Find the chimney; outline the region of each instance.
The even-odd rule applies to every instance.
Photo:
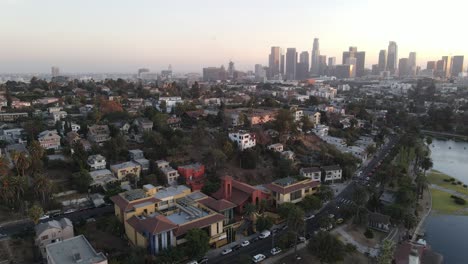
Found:
[[[232,195],[232,177],[230,176],[224,176],[223,181],[223,198],[227,200],[230,200]]]

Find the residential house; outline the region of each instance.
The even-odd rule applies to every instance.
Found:
[[[313,181],[317,181],[320,182],[321,180],[321,172],[320,168],[316,167],[309,167],[307,168],[301,168],[299,172],[301,177],[309,178],[313,180]]]
[[[81,137],[80,136],[77,132],[71,131],[66,134],[66,140],[70,146],[72,146],[76,143],[80,141]]]
[[[51,112],[50,115],[54,121],[55,122],[57,122],[63,119],[67,116],[67,112],[63,111],[59,111],[55,112]]]
[[[267,149],[271,150],[275,152],[282,152],[284,148],[283,149],[283,144],[279,143],[274,143],[276,144],[272,144],[268,146],[267,145]]]
[[[127,135],[129,133],[130,125],[128,122],[122,121],[116,121],[118,122],[113,122],[109,124],[119,130],[122,135]]]
[[[174,116],[172,116],[168,118],[166,122],[167,122],[167,124],[171,129],[175,129],[180,128],[181,120],[181,118]]]
[[[59,220],[53,220],[46,222],[37,224],[35,227],[35,231],[36,235],[35,240],[35,245],[39,247],[41,253],[44,258],[46,257],[46,246],[50,244],[59,242],[64,240],[70,238],[74,237],[74,233],[73,226],[72,222],[67,218],[63,218]]]
[[[93,180],[90,186],[100,186],[104,187],[108,184],[114,182],[118,180],[113,174],[110,170],[106,169],[99,169],[101,170],[96,170],[89,172],[92,179]]]
[[[250,204],[259,205],[260,200],[268,200],[270,195],[269,192],[260,186],[252,186],[242,182],[235,180],[230,176],[223,176],[221,179],[221,188],[216,192],[211,196],[219,200],[223,199],[236,204],[235,211],[241,215],[243,211],[246,204]]]
[[[177,170],[173,169],[172,167],[168,166],[169,167],[164,167],[160,169],[164,176],[167,181],[168,185],[176,185],[177,183],[178,177],[180,176]]]
[[[22,128],[4,128],[0,129],[0,140],[6,141],[7,142],[11,144],[18,143],[25,143],[24,129]]]
[[[384,191],[381,195],[379,199],[380,203],[386,206],[389,206],[395,203],[396,199],[396,194],[394,191],[388,190],[384,190]]]
[[[45,149],[53,149],[58,150],[60,147],[60,142],[61,138],[56,130],[48,130],[41,132],[38,136],[38,140],[41,146]]]
[[[141,166],[142,170],[142,172],[146,173],[149,169],[150,162],[144,156],[144,154],[142,150],[136,149],[134,150],[130,150],[129,153],[130,157],[133,161]]]
[[[238,148],[242,151],[246,149],[251,148],[256,146],[256,138],[255,134],[244,131],[238,131],[240,132],[235,132],[229,133],[229,139],[234,142],[237,143]]]
[[[189,186],[192,190],[192,191],[201,190],[204,185],[205,166],[203,164],[197,163],[193,163],[195,164],[191,164],[177,167],[177,170],[180,175],[184,177],[185,181],[185,184]]]
[[[133,176],[139,179],[141,171],[141,166],[138,164],[132,161],[127,161],[129,162],[118,163],[120,164],[115,164],[110,166],[110,169],[114,175],[118,180],[122,180],[125,177],[129,175]]]
[[[168,161],[164,160],[158,160],[156,161],[155,162],[156,166],[159,170],[160,169],[166,168],[171,166],[170,165]]]
[[[99,154],[96,155],[92,155],[88,157],[87,162],[88,166],[89,166],[91,171],[97,170],[101,170],[106,168],[106,158]]]
[[[28,113],[26,112],[22,112],[24,113],[0,113],[0,122],[15,122],[19,119],[26,118],[28,117]]]
[[[46,247],[47,263],[48,264],[108,264],[106,256],[102,253],[97,253],[90,243],[82,234],[78,236],[66,239],[58,243],[51,244]]]
[[[132,244],[140,247],[147,248],[152,255],[155,255],[166,249],[182,244],[186,242],[185,236],[188,231],[194,228],[199,228],[205,230],[210,237],[209,244],[215,247],[219,247],[227,243],[227,237],[223,225],[225,217],[206,206],[196,200],[198,196],[190,196],[190,189],[182,185],[166,188],[149,185],[145,185],[142,189],[138,189],[122,193],[111,198],[115,205],[115,212],[117,217],[124,223],[126,234]]]
[[[271,183],[265,185],[265,188],[271,192],[271,197],[273,204],[273,206],[277,207],[284,203],[290,202],[295,203],[301,202],[305,196],[313,194],[317,192],[320,182],[309,179],[300,180],[290,177],[279,179]]]
[[[294,160],[295,156],[294,152],[289,150],[288,151],[284,151],[280,153],[281,158],[289,160]]]
[[[138,118],[134,120],[134,125],[136,125],[140,134],[144,134],[143,133],[152,131],[153,126],[153,122],[150,120],[146,118]]]
[[[75,123],[71,123],[70,126],[71,131],[75,132],[77,133],[81,128],[81,126]],[[61,123],[62,127],[62,131],[66,130],[65,129],[65,125],[67,125],[66,122],[62,121]]]
[[[87,136],[89,141],[94,142],[92,143],[100,144],[106,141],[110,140],[110,131],[108,125],[91,125],[93,126],[89,126]]]
[[[390,216],[385,215],[378,213],[371,212],[370,214],[369,212],[367,219],[367,223],[368,227],[382,232],[389,232],[390,230]]]
[[[340,181],[342,178],[342,170],[339,165],[333,165],[329,166],[323,166],[322,169],[324,172],[324,182],[330,182]]]
[[[135,149],[133,150],[129,150],[130,159],[135,160],[139,159],[143,159],[145,158],[144,155],[143,151],[139,149]]]

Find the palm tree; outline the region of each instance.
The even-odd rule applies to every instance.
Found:
[[[50,193],[52,188],[52,184],[48,177],[43,174],[40,174],[35,178],[34,183],[36,195],[41,195],[42,197],[42,203],[44,206],[46,199],[46,195]]]
[[[257,207],[253,204],[251,203],[247,203],[244,207],[244,215],[250,219],[251,219],[252,214],[253,214],[257,211]]]
[[[17,174],[21,176],[25,176],[25,171],[29,168],[31,164],[31,160],[30,159],[24,152],[20,152],[14,151],[12,155],[12,158],[15,165],[16,171],[17,169]]]
[[[4,201],[9,205],[13,204],[15,195],[14,190],[11,184],[11,175],[5,175],[0,178],[0,196],[2,199]]]

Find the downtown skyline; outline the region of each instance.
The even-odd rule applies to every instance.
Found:
[[[460,9],[455,8],[457,1],[447,1],[443,8],[430,1],[424,1],[424,13],[417,11],[421,3],[392,2],[392,7],[382,0],[372,4],[361,1],[350,3],[320,3],[316,1],[294,1],[285,6],[275,1],[268,2],[260,1],[253,3],[242,1],[236,4],[224,3],[217,5],[215,1],[204,1],[201,5],[180,0],[169,3],[158,1],[139,1],[135,3],[120,1],[85,1],[77,3],[49,0],[43,1],[19,0],[0,0],[0,9],[9,11],[0,20],[0,29],[3,34],[2,45],[0,49],[0,73],[13,73],[50,72],[50,66],[58,66],[63,73],[86,72],[135,72],[137,68],[145,67],[156,73],[171,64],[176,72],[201,72],[203,67],[226,65],[231,59],[239,70],[253,70],[255,64],[269,65],[268,56],[271,46],[278,46],[284,49],[295,48],[298,53],[306,51],[311,54],[314,38],[320,39],[320,53],[340,60],[342,52],[353,46],[366,53],[366,69],[378,63],[379,50],[386,49],[390,40],[398,43],[398,58],[408,57],[410,52],[417,52],[417,65],[426,68],[426,61],[436,61],[442,56],[468,55],[464,39],[446,19],[430,27],[422,23],[407,28],[400,22],[382,20],[379,15],[382,10],[402,16],[412,16],[411,21],[421,21],[425,18],[450,10],[450,17],[456,17]],[[70,19],[70,14],[76,14],[76,19]]]

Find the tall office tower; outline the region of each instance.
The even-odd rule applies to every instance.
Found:
[[[446,78],[450,77],[451,71],[451,57],[449,56],[443,56],[442,59],[444,62],[444,72]]]
[[[309,53],[306,51],[304,51],[300,53],[299,59],[299,63],[303,63],[303,64],[307,65],[307,70],[309,71],[310,64],[309,61]]]
[[[286,57],[286,61],[285,66],[286,64],[286,70],[285,75],[287,80],[295,80],[296,78],[296,71],[297,57],[297,53],[295,48],[287,48]]]
[[[361,52],[356,52],[356,77],[360,77],[364,76],[365,70],[365,52],[363,51],[359,51]]]
[[[380,72],[381,72],[386,70],[387,62],[387,54],[386,50],[380,50],[379,55],[378,68]]]
[[[461,56],[453,56],[452,59],[451,76],[454,77],[458,77],[459,74],[463,72],[463,70],[464,56],[460,55]]]
[[[429,70],[436,70],[436,61],[428,61],[427,64],[426,69]]]
[[[326,55],[320,55],[319,58],[319,74],[321,75],[325,75],[325,74],[327,70],[327,63],[326,59],[327,59]]]
[[[57,67],[53,66],[52,68],[51,66],[51,73],[52,77],[56,77],[60,75],[60,71],[59,67]]]
[[[438,77],[442,78],[445,77],[445,69],[446,69],[445,65],[445,61],[443,60],[438,60],[436,63],[436,65],[435,76]]]
[[[387,70],[390,71],[391,74],[395,74],[396,72],[398,60],[398,47],[396,43],[397,42],[391,41],[390,40],[388,48],[387,65]]]
[[[318,38],[314,38],[313,47],[311,57],[311,73],[315,75],[319,74],[319,70],[320,66],[319,61],[320,52],[319,47],[319,40]]]
[[[336,57],[329,57],[328,60],[328,67],[335,67],[336,65]]]
[[[399,60],[398,70],[399,72],[399,77],[407,77],[409,74],[409,59],[407,58],[402,58],[400,59]]]
[[[285,56],[282,52],[281,54],[280,65],[280,73],[283,78],[285,74]]]
[[[234,74],[235,70],[234,62],[230,61],[228,65],[228,77],[229,79],[233,79],[234,78]]]
[[[309,76],[309,53],[306,51],[302,52],[301,51],[299,58],[299,63],[297,63],[296,68],[296,79],[299,80],[303,80],[308,78]]]
[[[372,67],[372,75],[378,75],[380,74],[379,65],[380,64],[373,64]]]
[[[408,68],[408,72],[409,76],[416,76],[417,71],[417,67],[416,63],[417,57],[416,52],[410,52],[409,55]]]
[[[353,66],[354,65],[337,65],[335,66],[334,75],[338,78],[343,79],[348,78],[352,78]]]
[[[279,74],[280,72],[280,47],[271,47],[271,52],[269,56],[269,66],[268,64],[269,70],[268,78],[273,78]]]
[[[266,77],[266,74],[265,67],[264,67],[260,64],[255,64],[255,77],[256,81],[262,82],[265,81]]]
[[[342,63],[343,64],[347,64],[347,62],[346,62],[348,58],[353,57],[355,58],[356,56],[357,51],[357,47],[349,47],[349,51],[347,51],[343,52]]]

